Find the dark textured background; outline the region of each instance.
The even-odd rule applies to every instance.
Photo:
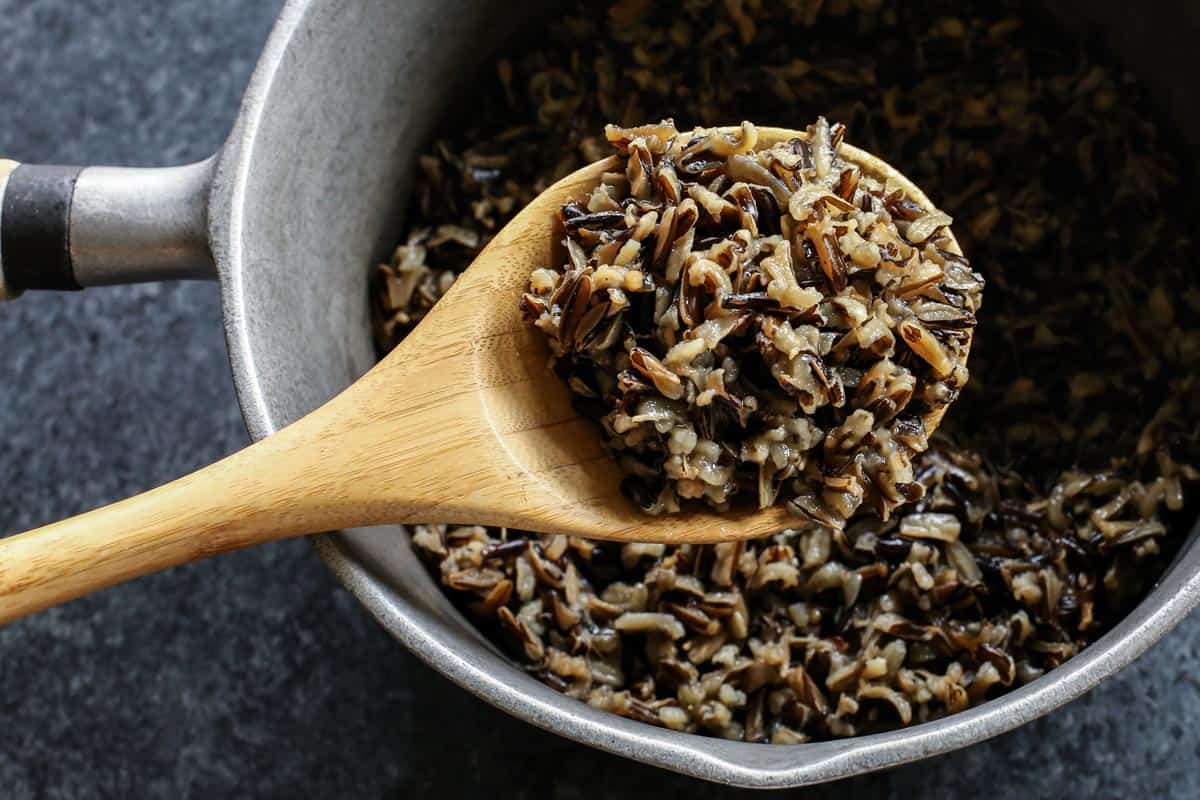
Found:
[[[172,570],[0,629],[0,799],[124,797],[411,797],[484,795],[527,798],[624,797],[689,792],[706,799],[733,793],[629,763],[558,739],[494,711],[423,667],[372,623],[301,542],[289,542]],[[113,289],[66,296],[28,296],[0,312],[0,532],[21,530],[118,499],[210,462],[246,442],[225,360],[216,286],[196,284]],[[221,145],[279,0],[0,0],[0,152],[27,161],[161,165],[205,157]],[[1072,706],[1008,736],[924,764],[800,794],[806,797],[1168,797],[1200,797],[1200,617],[1193,617],[1140,662]]]

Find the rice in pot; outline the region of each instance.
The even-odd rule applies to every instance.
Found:
[[[577,4],[535,43],[495,62],[494,81],[473,97],[469,118],[422,156],[406,242],[379,271],[376,313],[380,349],[387,350],[418,322],[494,232],[550,182],[611,152],[599,131],[606,120],[630,127],[655,117],[708,127],[747,118],[800,129],[820,115],[847,123],[858,145],[895,165],[956,219],[955,233],[989,287],[971,355],[972,378],[927,450],[914,459],[913,478],[925,495],[884,522],[862,518],[841,529],[806,524],[754,542],[705,546],[620,545],[478,527],[413,526],[413,540],[449,593],[534,674],[550,685],[593,705],[649,724],[758,742],[790,743],[858,734],[936,718],[1035,679],[1080,651],[1128,611],[1162,569],[1194,516],[1200,446],[1200,306],[1188,182],[1147,112],[1139,85],[1095,50],[1012,0],[892,4],[875,0],[685,1],[670,5],[626,0],[613,4]]]

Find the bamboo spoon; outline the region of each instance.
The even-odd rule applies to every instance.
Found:
[[[523,323],[517,306],[532,267],[551,262],[558,235],[550,221],[564,201],[585,195],[616,162],[611,159],[585,167],[551,186],[504,228],[446,295],[394,352],[339,396],[286,429],[207,468],[125,501],[0,541],[0,623],[140,575],[258,543],[341,528],[413,522],[476,523],[605,539],[673,543],[722,541],[768,534],[795,522],[784,507],[719,514],[706,510],[649,518],[620,493],[621,471],[604,449],[596,424],[575,415],[566,389],[547,369],[548,352],[541,334]],[[870,174],[897,180],[915,202],[932,207],[923,193],[890,166],[862,151],[843,144],[842,155]],[[789,130],[760,128],[760,142],[770,143],[804,135]],[[940,413],[925,420],[930,431],[940,422]]]

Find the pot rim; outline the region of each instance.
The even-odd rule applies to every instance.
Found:
[[[602,712],[528,679],[537,689],[510,683],[455,649],[454,642],[430,630],[401,598],[345,545],[344,535],[336,532],[312,537],[312,545],[335,575],[381,625],[427,665],[490,704],[539,727],[605,751],[711,781],[754,788],[781,788],[825,782],[899,765],[958,749],[1012,730],[1077,698],[1148,650],[1200,603],[1200,529],[1197,525],[1176,560],[1145,599],[1110,632],[1073,659],[1034,682],[994,700],[935,721],[890,732],[833,741],[788,746],[738,743],[661,729]],[[210,208],[209,234],[222,285],[224,323],[236,392],[251,437],[257,442],[280,428],[269,403],[246,323],[248,315],[242,284],[242,214],[247,202],[247,184],[256,160],[272,157],[255,146],[268,95],[283,70],[285,53],[301,43],[296,37],[308,12],[323,0],[287,0],[253,75],[235,125],[218,163]]]

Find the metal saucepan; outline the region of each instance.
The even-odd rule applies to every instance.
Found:
[[[241,113],[224,151],[203,163],[164,170],[0,168],[0,262],[9,295],[23,288],[64,288],[172,278],[217,278],[222,284],[224,320],[237,392],[251,435],[261,439],[320,405],[365,372],[375,361],[367,302],[369,267],[395,243],[414,158],[455,84],[519,17],[510,4],[477,0],[292,0],[286,4],[246,95]],[[435,669],[490,702],[531,723],[599,748],[705,779],[757,787],[810,784],[908,762],[966,745],[1014,728],[1073,699],[1139,656],[1200,602],[1200,549],[1195,536],[1151,593],[1126,620],[1068,664],[1008,695],[947,718],[898,731],[839,741],[789,746],[747,744],[672,732],[600,712],[547,688],[504,658],[453,608],[416,559],[403,532],[396,528],[332,533],[313,539],[317,550],[343,582],[390,632]],[[1113,46],[1154,92],[1165,118],[1173,121],[1195,152],[1200,145],[1188,54],[1200,31],[1200,13],[1187,1],[1159,3],[1156,14],[1128,14],[1125,3],[1079,3],[1074,10],[1114,32]]]

